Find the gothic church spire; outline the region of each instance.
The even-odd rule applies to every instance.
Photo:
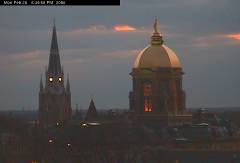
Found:
[[[57,38],[56,28],[55,23],[55,19],[54,21],[52,35],[51,46],[49,59],[48,72],[53,74],[57,74],[62,72],[61,70],[61,66],[59,52]]]

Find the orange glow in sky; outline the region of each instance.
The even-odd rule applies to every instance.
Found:
[[[238,34],[230,34],[226,35],[226,37],[238,40],[240,40],[240,33],[236,33]]]
[[[128,25],[117,25],[112,28],[116,31],[120,31],[121,33],[121,31],[126,32],[131,32],[136,30],[137,29],[133,27]]]

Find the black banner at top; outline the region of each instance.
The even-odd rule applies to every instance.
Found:
[[[90,6],[96,6],[100,5],[109,6],[119,6],[120,4],[120,0],[0,0],[0,5],[3,6],[63,6],[67,5],[72,6],[85,6],[83,5]]]

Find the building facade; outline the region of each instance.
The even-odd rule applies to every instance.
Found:
[[[65,80],[63,68],[62,69],[60,58],[58,45],[57,38],[56,27],[54,22],[54,24],[52,34],[51,46],[49,58],[49,63],[45,73],[45,86],[43,86],[42,78],[42,76],[40,81],[39,102],[39,124],[45,127],[57,124],[70,118],[72,110],[71,105],[71,97],[70,84],[68,76],[67,77],[66,87],[65,88],[64,82]]]
[[[181,117],[186,114],[185,107],[185,92],[182,87],[182,81],[183,71],[179,60],[175,52],[169,48],[165,45],[162,36],[158,30],[158,24],[157,19],[154,24],[154,32],[151,38],[151,43],[139,53],[135,61],[135,63],[131,73],[130,74],[132,77],[132,90],[129,94],[129,99],[130,111],[133,112],[136,116],[143,117],[149,117],[159,119],[171,119],[171,117],[176,120],[177,118]]]

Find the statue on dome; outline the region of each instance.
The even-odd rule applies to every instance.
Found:
[[[154,32],[157,33],[158,33],[158,21],[159,20],[155,19],[154,26]]]

